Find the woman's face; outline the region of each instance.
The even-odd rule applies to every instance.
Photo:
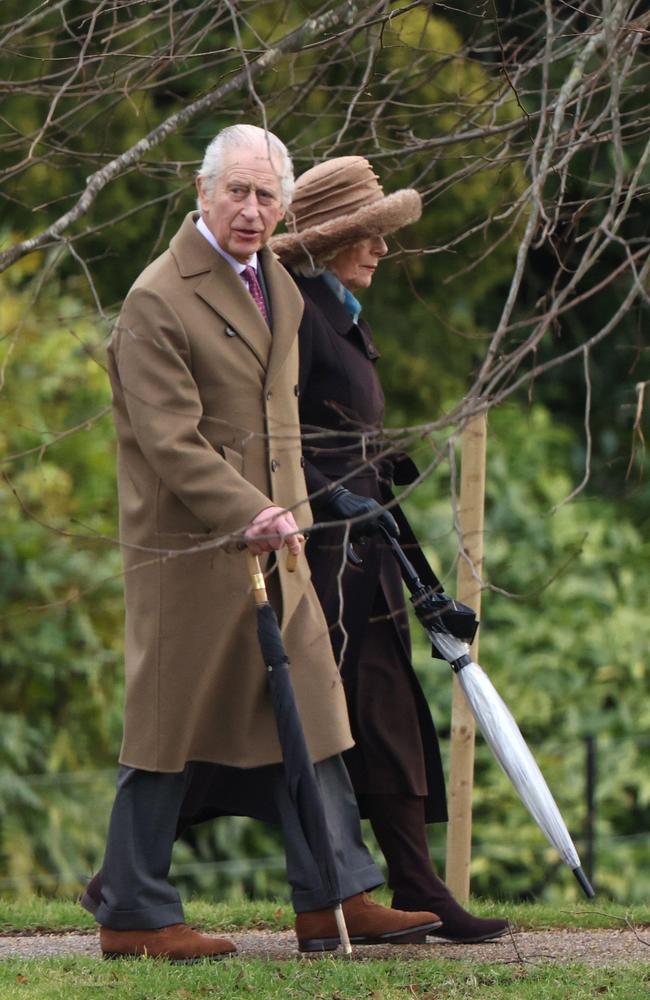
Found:
[[[334,259],[328,264],[328,268],[333,272],[346,287],[352,291],[369,287],[380,259],[387,253],[388,247],[383,237],[370,237],[340,251]]]

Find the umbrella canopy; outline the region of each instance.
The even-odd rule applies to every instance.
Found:
[[[334,910],[340,938],[346,954],[351,954],[351,947],[342,910],[340,886],[324,808],[312,761],[308,750],[289,672],[289,664],[275,611],[268,600],[264,580],[257,557],[246,552],[257,608],[257,628],[260,647],[268,673],[268,685],[276,720],[288,792],[320,876],[330,905]]]
[[[565,823],[545,780],[512,715],[483,669],[471,659],[469,646],[478,626],[473,611],[440,591],[424,586],[396,539],[384,533],[400,564],[403,578],[410,592],[416,615],[425,628],[437,655],[448,661],[456,673],[473,715],[486,741],[523,802],[548,840],[571,870],[588,898],[594,898],[594,891],[584,872],[578,855]]]

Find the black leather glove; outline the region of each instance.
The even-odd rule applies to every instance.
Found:
[[[352,542],[361,538],[378,532],[379,528],[383,528],[394,538],[399,538],[399,528],[392,514],[387,510],[383,509],[377,501],[351,492],[341,485],[333,490],[321,508],[328,518],[335,520],[356,519],[354,523],[350,525],[350,538]],[[356,520],[363,517],[363,520]]]

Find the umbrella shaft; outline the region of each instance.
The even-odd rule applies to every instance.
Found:
[[[468,645],[448,632],[444,631],[439,631],[433,628],[428,628],[427,631],[431,641],[443,658],[449,662],[456,673],[471,662]]]
[[[384,528],[380,525],[380,530],[386,540],[391,547],[395,555],[403,570],[403,577],[412,595],[416,596],[426,590],[423,586],[414,567],[395,538]]]

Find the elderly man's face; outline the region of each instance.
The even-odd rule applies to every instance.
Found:
[[[197,180],[202,217],[221,248],[241,263],[246,263],[252,255],[263,247],[285,214],[281,201],[280,162],[278,158],[269,159],[268,148],[264,142],[257,146],[236,148],[228,152],[224,158],[223,170],[216,182],[211,195],[207,196],[202,177]]]
[[[328,267],[346,287],[353,291],[369,287],[380,259],[387,253],[388,247],[382,236],[370,237],[340,251],[334,259],[329,263]]]

